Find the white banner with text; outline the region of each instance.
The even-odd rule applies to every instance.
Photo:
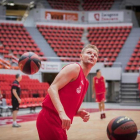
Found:
[[[123,22],[124,20],[124,12],[122,11],[109,11],[105,12],[107,11],[104,11],[100,12],[89,12],[88,15],[88,22],[93,22],[91,23],[99,22],[103,23],[104,22]]]
[[[61,68],[60,63],[54,62],[41,62],[41,66],[40,71],[43,72],[59,72],[60,70],[60,66]]]

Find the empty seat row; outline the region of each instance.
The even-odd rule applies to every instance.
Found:
[[[22,108],[27,108],[30,107],[28,108],[33,107],[37,107],[42,106],[42,102],[44,98],[42,97],[40,98],[23,98],[21,99],[21,103],[19,107]],[[8,106],[9,106],[13,105],[11,103],[11,99],[6,99],[6,102]]]
[[[59,1],[53,0],[47,0],[50,5],[53,9],[59,9],[63,10],[61,9],[66,10],[77,10],[78,12],[79,9],[79,5],[81,3],[77,0],[68,1],[58,0]]]
[[[111,8],[114,1],[115,0],[84,0],[83,4],[82,5],[83,9],[87,11],[92,11],[95,10],[93,11],[98,10],[110,10],[110,8]]]
[[[83,28],[82,27],[78,27],[64,26],[55,26],[49,25],[51,26],[47,25],[37,25],[37,28],[40,29],[42,28],[44,31],[50,31],[53,30],[58,31],[62,30],[60,31],[66,30],[66,32],[71,31],[79,31],[77,30],[82,31],[83,31]]]

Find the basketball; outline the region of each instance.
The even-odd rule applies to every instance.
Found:
[[[137,127],[134,121],[128,117],[124,116],[121,116],[117,117],[111,120],[108,125],[107,128],[107,134],[109,139],[112,140],[135,140],[137,136]]]
[[[19,69],[24,73],[27,74],[34,74],[39,71],[41,64],[41,60],[40,62],[39,56],[32,52],[27,52],[23,54],[20,58],[18,62]]]

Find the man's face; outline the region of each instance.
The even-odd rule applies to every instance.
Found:
[[[83,53],[82,55],[81,53],[81,59],[83,62],[83,63],[87,64],[91,64],[93,66],[96,64],[98,56],[97,51],[91,48],[86,49]]]
[[[100,69],[97,73],[97,76],[101,76],[101,72]]]

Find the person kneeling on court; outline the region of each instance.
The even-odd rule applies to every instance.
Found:
[[[19,123],[18,125],[16,121],[17,115],[19,108],[20,102],[21,104],[20,93],[21,91],[19,82],[22,80],[22,76],[20,74],[16,74],[16,79],[12,84],[11,88],[12,98],[12,103],[13,117],[13,125],[11,126],[16,127],[20,127]]]
[[[105,95],[106,95],[105,80],[103,76],[102,77],[101,72],[99,68],[96,72],[96,76],[94,77],[93,78],[93,93],[92,98],[94,98],[94,92],[96,95],[96,102],[100,103],[99,104],[99,108],[101,115],[100,117],[101,119],[106,118],[105,111],[105,104],[104,103],[106,99]]]
[[[40,140],[67,140],[66,130],[69,130],[70,127],[74,116],[79,116],[83,119],[84,123],[88,121],[90,116],[88,112],[84,110],[79,109],[81,105],[88,88],[89,83],[86,77],[87,77],[92,67],[96,64],[98,55],[98,49],[93,45],[86,45],[88,46],[84,47],[81,53],[81,62],[80,64],[76,63],[70,64],[64,67],[59,73],[56,77],[51,85],[48,90],[48,94],[45,98],[42,104],[43,107],[41,111],[38,116],[36,125],[37,125],[38,132]]]

